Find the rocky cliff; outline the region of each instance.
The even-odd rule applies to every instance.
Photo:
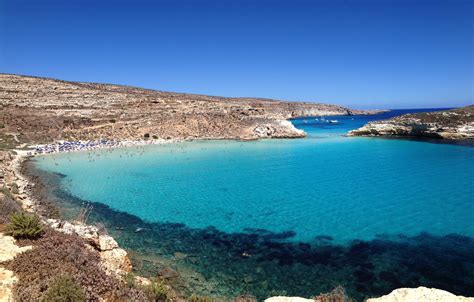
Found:
[[[347,135],[354,136],[400,136],[423,137],[450,139],[470,139],[474,138],[474,105],[451,110],[423,113],[408,114],[386,120],[371,122],[364,126],[356,130],[350,131]]]
[[[44,143],[62,139],[67,140],[92,139],[103,138],[125,140],[143,139],[144,137],[171,138],[223,138],[248,139],[282,137],[304,137],[304,132],[298,130],[284,120],[299,116],[364,114],[374,112],[353,110],[333,105],[297,102],[286,102],[255,98],[232,98],[168,92],[108,84],[69,82],[51,79],[4,74],[0,74],[0,138],[11,143],[28,142]]]

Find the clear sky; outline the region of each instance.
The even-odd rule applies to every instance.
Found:
[[[332,103],[358,108],[411,108],[459,106],[474,103],[474,80],[473,45],[474,1],[450,0],[441,1],[419,0],[314,1],[292,0],[235,0],[195,1],[173,0],[166,1],[122,0],[0,0],[0,72],[50,77],[71,80],[124,84],[163,90],[227,96],[250,96]]]

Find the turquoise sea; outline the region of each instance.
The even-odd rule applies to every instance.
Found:
[[[342,136],[348,131],[359,127],[369,121],[406,113],[415,110],[398,110],[373,116],[315,117],[294,119],[293,124],[308,133],[308,138],[244,142],[236,141],[198,141],[110,150],[56,154],[35,158],[36,172],[55,183],[50,193],[62,208],[64,216],[71,218],[84,201],[93,203],[92,222],[102,222],[124,247],[130,250],[138,272],[153,276],[165,266],[171,266],[182,275],[177,281],[184,291],[217,296],[230,296],[249,292],[262,299],[275,294],[311,296],[341,284],[357,299],[384,294],[397,287],[426,285],[449,290],[455,293],[474,296],[474,149],[472,144],[450,144],[433,141],[352,137]]]

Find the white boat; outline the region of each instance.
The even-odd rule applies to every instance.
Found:
[[[327,122],[332,123],[338,123],[338,120],[330,120]]]

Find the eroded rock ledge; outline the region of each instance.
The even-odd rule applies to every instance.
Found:
[[[348,136],[397,136],[420,137],[451,139],[474,139],[474,105],[451,110],[423,113],[408,114],[386,120],[370,122],[366,125],[358,129],[349,132]]]

